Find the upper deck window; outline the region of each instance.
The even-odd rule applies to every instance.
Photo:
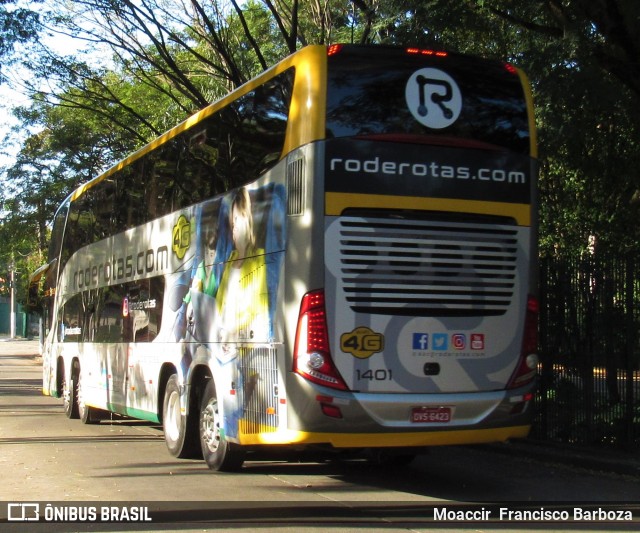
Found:
[[[327,134],[327,138],[376,135],[384,138],[434,144],[464,144],[529,154],[530,146],[527,107],[523,89],[519,76],[500,63],[461,55],[411,54],[400,48],[344,46],[339,52],[328,57]],[[443,119],[432,128],[428,120],[439,115]]]

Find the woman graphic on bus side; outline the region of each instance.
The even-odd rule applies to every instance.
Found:
[[[228,362],[232,361],[233,372],[232,385],[236,387],[236,407],[230,409],[226,405],[227,432],[231,435],[237,434],[238,421],[243,417],[245,407],[250,401],[260,378],[257,368],[252,368],[252,351],[237,353],[237,343],[267,341],[269,329],[269,305],[265,251],[256,245],[251,199],[247,190],[243,188],[237,191],[231,203],[229,217],[230,230],[233,243],[233,248],[222,274],[216,298],[217,313],[220,324],[218,339],[221,343],[222,358]]]

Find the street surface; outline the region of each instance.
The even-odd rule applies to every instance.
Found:
[[[72,524],[31,524],[29,531],[109,531],[118,526],[120,531],[201,530],[209,527],[216,530],[298,530],[302,527],[323,531],[430,531],[433,525],[424,521],[424,505],[432,504],[451,506],[456,502],[482,502],[516,506],[518,502],[543,502],[538,507],[571,502],[587,505],[594,502],[640,502],[638,477],[596,472],[509,453],[500,453],[490,446],[436,448],[407,467],[382,469],[365,462],[289,462],[277,457],[264,457],[262,461],[248,460],[239,474],[211,473],[202,461],[176,460],[166,451],[161,427],[142,422],[119,419],[88,426],[65,417],[60,400],[41,395],[41,368],[36,343],[25,341],[0,342],[0,497],[0,518],[7,517],[5,502],[50,502],[95,505],[114,501],[124,505],[146,505],[162,510],[168,524],[135,524]],[[182,509],[191,508],[190,524],[178,522]],[[613,530],[637,530],[640,524],[613,524]],[[467,529],[440,523],[437,528]],[[598,526],[574,528],[585,531],[602,529]],[[22,524],[4,524],[0,526],[3,531]],[[486,524],[473,527],[468,530],[487,530]],[[215,525],[211,525],[211,508],[215,508]],[[554,525],[545,530],[565,530]],[[25,527],[11,530],[26,531]]]

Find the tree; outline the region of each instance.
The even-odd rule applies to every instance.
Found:
[[[240,85],[282,57],[281,50],[287,47],[286,41],[291,39],[290,31],[271,2],[267,2],[276,21],[269,20],[270,13],[265,6],[255,1],[249,1],[242,11],[234,0],[231,8],[223,8],[223,3],[214,1],[173,3],[151,0],[134,1],[124,0],[115,3],[108,0],[76,0],[72,5],[73,11],[56,13],[55,21],[67,28],[66,32],[86,42],[110,51],[113,55],[107,63],[117,63],[123,73],[172,99],[187,114],[206,106],[215,98]]]
[[[438,0],[394,2],[397,14],[402,3],[405,15],[395,25],[395,34],[401,41],[415,37],[420,44],[508,60],[525,69],[532,81],[539,134],[541,173],[541,241],[543,253],[581,253],[595,240],[604,251],[638,246],[640,235],[632,221],[637,218],[640,183],[638,168],[640,152],[636,142],[640,125],[640,65],[637,60],[640,55],[640,3],[633,0],[538,0],[468,0],[456,3]]]
[[[470,2],[475,8],[525,31],[540,48],[537,52],[529,51],[524,61],[531,66],[538,103],[538,117],[541,128],[543,243],[548,253],[561,247],[567,250],[585,250],[593,240],[605,251],[636,247],[640,236],[633,222],[638,214],[637,197],[640,186],[640,176],[637,171],[640,155],[636,142],[640,125],[640,65],[637,60],[640,55],[640,4],[632,0],[575,0],[568,2],[553,1],[517,3],[509,2]]]
[[[640,237],[631,221],[636,217],[640,186],[638,172],[638,83],[638,4],[633,0],[465,0],[457,3],[446,0],[281,0],[193,0],[169,3],[160,0],[78,0],[56,4],[39,18],[48,32],[77,37],[89,53],[62,56],[44,47],[29,56],[27,65],[35,74],[28,85],[35,104],[18,115],[31,132],[13,169],[6,174],[16,187],[15,194],[37,180],[47,168],[45,183],[58,183],[64,190],[98,172],[305,44],[343,42],[414,44],[509,60],[528,72],[532,81],[540,139],[542,240],[544,253],[583,250],[595,234],[600,246],[611,247],[623,241],[627,247],[637,244]],[[22,211],[39,209],[36,201]]]
[[[23,44],[36,39],[40,26],[40,21],[38,13],[26,8],[16,7],[15,2],[10,0],[0,0],[0,75],[4,74],[3,70],[12,60],[12,53],[14,52],[16,45]],[[39,3],[43,0],[34,0],[34,3]]]
[[[500,18],[517,27],[558,41],[567,39],[574,40],[583,56],[590,59],[604,71],[614,76],[628,89],[640,98],[640,35],[638,31],[640,23],[640,4],[634,0],[574,0],[563,2],[556,0],[548,0],[533,2],[521,2],[477,0],[467,0],[467,3],[476,9],[485,11]]]

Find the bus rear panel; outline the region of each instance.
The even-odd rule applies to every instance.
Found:
[[[315,203],[309,198],[314,224],[323,216],[323,235],[307,227],[303,220],[289,220],[290,246],[312,242],[309,280],[319,288],[303,297],[298,323],[293,356],[295,375],[288,383],[289,402],[314,406],[303,409],[290,408],[290,425],[304,434],[303,440],[327,442],[336,447],[416,446],[500,441],[528,434],[536,360],[535,336],[537,307],[534,276],[535,242],[534,224],[535,140],[531,131],[530,105],[521,74],[508,65],[424,50],[376,49],[344,46],[328,59],[326,139],[308,148],[306,159],[316,163],[305,170],[319,176],[313,183]],[[286,261],[286,269],[296,269],[295,264]],[[317,302],[310,312],[308,300]]]

